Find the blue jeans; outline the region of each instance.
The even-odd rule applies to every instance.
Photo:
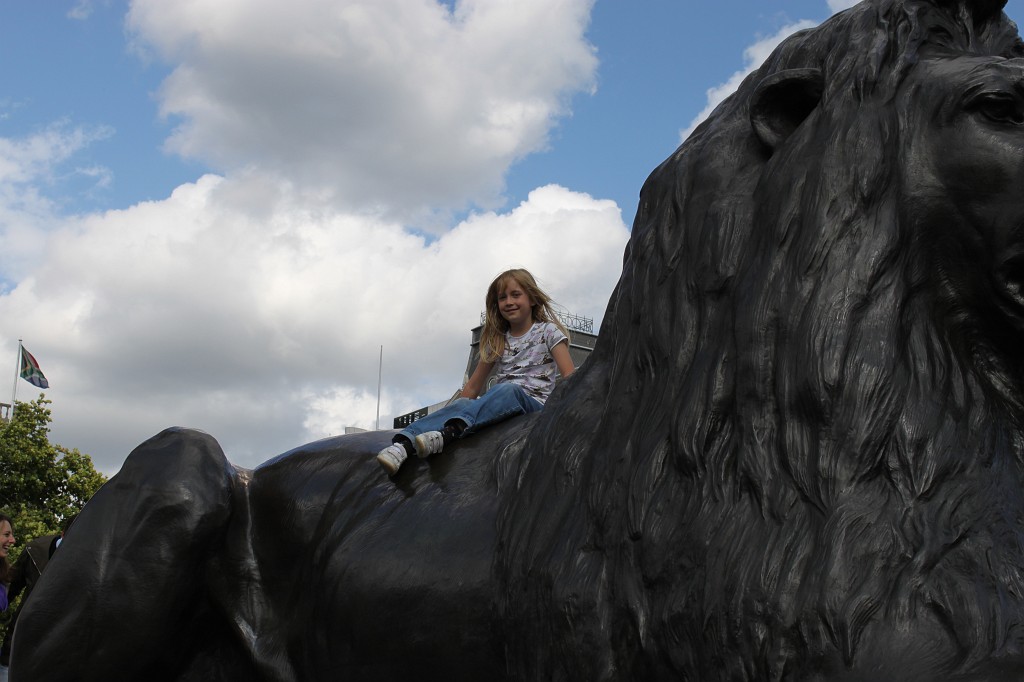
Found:
[[[460,420],[467,426],[462,435],[468,435],[488,425],[500,422],[515,416],[540,411],[544,405],[528,395],[518,384],[502,383],[494,386],[477,399],[459,398],[446,406],[413,422],[397,434],[393,441],[400,437],[413,441],[416,435],[429,431],[440,431],[448,421]]]

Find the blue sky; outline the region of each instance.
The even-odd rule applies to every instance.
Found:
[[[158,118],[153,94],[169,71],[166,65],[140,58],[127,47],[124,25],[125,3],[96,3],[89,14],[78,20],[68,15],[76,4],[65,2],[24,3],[16,2],[0,6],[0,59],[5,66],[0,74],[5,95],[1,103],[3,133],[6,138],[23,138],[43,128],[56,125],[107,129],[107,135],[78,154],[50,191],[66,212],[76,212],[126,206],[141,200],[163,198],[174,186],[194,179],[205,167],[161,152],[161,143],[171,126]],[[108,185],[75,173],[75,168],[92,166],[101,167],[111,174]]]
[[[802,20],[819,22],[832,13],[825,0],[730,0],[716,3],[679,0],[646,0],[635,2],[604,0],[594,3],[587,35],[600,61],[594,91],[574,94],[570,114],[552,129],[549,149],[529,155],[509,168],[506,194],[511,202],[522,200],[536,186],[554,182],[597,196],[616,199],[624,214],[632,215],[641,180],[675,147],[680,129],[704,107],[706,91],[748,66],[743,51],[750,45]],[[56,0],[42,3],[14,2],[0,5],[0,59],[6,66],[0,76],[6,95],[0,103],[4,137],[24,136],[50,125],[84,125],[109,134],[78,154],[51,191],[68,212],[124,207],[140,201],[164,198],[173,188],[215,168],[200,159],[188,159],[162,151],[162,144],[178,120],[158,115],[155,92],[174,66],[130,45],[124,24],[127,1],[68,2]],[[83,174],[90,164],[111,174],[99,179]]]
[[[599,319],[618,275],[639,188],[650,171],[675,149],[685,131],[783,36],[853,4],[847,0],[481,0],[441,3],[430,0],[51,0],[0,3],[0,345],[13,370],[20,337],[51,381],[55,441],[91,454],[105,472],[114,473],[132,447],[167,425],[196,426],[217,436],[232,460],[248,467],[308,440],[377,424],[377,359],[384,348],[381,421],[449,395],[460,383],[487,282],[505,267],[528,266],[565,309]],[[16,381],[18,400],[36,397],[35,387]],[[1024,18],[1024,0],[1009,0],[1009,17]]]

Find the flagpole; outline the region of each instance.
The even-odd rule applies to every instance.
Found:
[[[382,359],[383,347],[381,344],[380,349],[379,365],[378,380],[377,405],[377,412],[375,430],[379,430],[379,423],[380,401],[381,387],[382,365]]]
[[[17,384],[20,373],[21,358],[22,350],[22,339],[18,339],[18,352],[16,358],[16,366],[12,391],[11,412],[11,418],[13,419],[16,402]]]

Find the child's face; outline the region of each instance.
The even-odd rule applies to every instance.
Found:
[[[532,308],[535,303],[531,297],[527,295],[520,284],[514,278],[510,278],[504,282],[498,294],[497,301],[499,313],[509,324],[512,330],[522,329],[526,325],[532,324],[533,320]]]

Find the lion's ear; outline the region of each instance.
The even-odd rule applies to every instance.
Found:
[[[772,74],[759,84],[751,97],[750,110],[750,121],[755,134],[765,145],[773,150],[783,143],[813,110],[820,101],[824,85],[821,71],[817,69],[805,68],[787,70]]]
[[[968,0],[964,4],[971,12],[976,26],[989,21],[998,19],[1007,4],[1007,0]],[[938,0],[937,5],[944,6],[955,11],[960,7],[961,3],[956,0]]]

